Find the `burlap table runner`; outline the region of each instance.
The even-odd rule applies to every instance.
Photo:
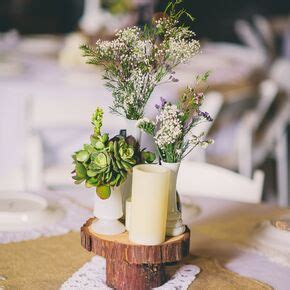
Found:
[[[56,289],[86,262],[93,256],[81,248],[79,234],[74,232],[62,236],[47,238],[40,238],[36,240],[0,245],[0,275],[7,277],[7,281],[0,281],[0,287],[6,287],[3,289],[20,290],[43,290]],[[188,261],[200,267],[201,271],[197,278],[191,285],[189,289],[224,289],[272,289],[271,287],[255,280],[243,277],[224,269],[214,260],[208,258],[198,257],[189,257]]]
[[[192,231],[197,231],[204,234],[209,237],[216,240],[223,240],[234,243],[246,243],[250,238],[254,228],[259,223],[263,221],[268,220],[276,219],[286,214],[290,214],[290,209],[282,208],[274,208],[270,209],[266,208],[265,207],[264,212],[253,213],[252,211],[242,211],[235,213],[228,212],[221,216],[217,216],[212,219],[208,219],[203,222],[197,223],[193,219],[191,222],[187,222],[187,224]],[[254,208],[254,205],[251,205],[251,208]]]

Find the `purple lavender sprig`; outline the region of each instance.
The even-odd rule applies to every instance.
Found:
[[[155,105],[155,108],[158,110],[162,109],[160,110],[162,110],[167,102],[165,98],[161,97],[160,98],[161,104],[160,105],[158,104]]]
[[[201,117],[205,118],[207,121],[212,122],[213,120],[213,119],[208,112],[204,112],[200,110],[198,110],[198,116]]]

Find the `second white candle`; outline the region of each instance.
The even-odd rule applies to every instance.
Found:
[[[129,238],[132,242],[147,245],[153,245],[160,244],[165,241],[165,236],[168,204],[169,186],[170,171],[163,167],[156,165],[138,165],[133,168],[132,198],[131,207],[130,227]]]

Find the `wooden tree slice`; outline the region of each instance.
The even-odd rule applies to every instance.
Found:
[[[108,286],[122,290],[145,290],[160,286],[166,281],[164,265],[166,263],[179,261],[189,254],[190,232],[187,227],[185,233],[177,237],[168,237],[165,242],[160,245],[152,246],[141,245],[130,242],[128,236],[128,231],[119,235],[110,236],[97,234],[92,231],[90,226],[95,219],[91,217],[81,229],[81,243],[84,248],[98,255],[105,257],[107,261],[106,277]]]

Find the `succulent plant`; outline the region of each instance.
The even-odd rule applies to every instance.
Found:
[[[82,149],[75,152],[72,156],[75,167],[72,173],[74,174],[73,178],[76,184],[84,182],[87,187],[96,187],[96,192],[101,198],[105,199],[109,197],[111,192],[111,188],[121,185],[126,179],[129,172],[131,172],[133,166],[140,163],[152,163],[155,159],[155,154],[144,150],[140,150],[140,146],[134,137],[130,136],[126,137],[119,135],[111,139],[107,133],[101,135],[101,131],[103,112],[99,107],[92,116],[92,123],[94,127],[94,133],[90,139],[90,144],[84,144]]]

